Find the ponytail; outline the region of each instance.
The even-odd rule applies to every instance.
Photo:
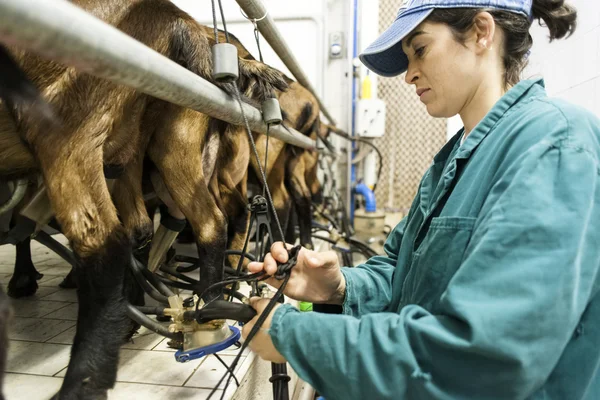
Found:
[[[575,31],[577,24],[577,12],[575,8],[565,3],[565,0],[533,0],[532,12],[533,18],[538,20],[541,26],[546,26],[550,32],[550,41],[569,36]]]

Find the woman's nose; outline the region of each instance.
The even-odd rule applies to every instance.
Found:
[[[417,69],[412,66],[411,67],[411,63],[409,63],[406,75],[405,74],[405,79],[406,83],[411,84],[415,84],[418,79],[418,73]]]

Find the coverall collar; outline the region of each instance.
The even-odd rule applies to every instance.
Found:
[[[479,145],[493,130],[496,125],[508,111],[522,99],[527,97],[530,91],[544,90],[545,85],[543,79],[537,79],[521,81],[507,92],[494,106],[472,131],[461,146],[460,140],[464,132],[464,128],[459,131],[441,150],[434,158],[432,166],[428,172],[421,188],[421,209],[426,215],[432,212],[438,205],[443,196],[447,194],[458,175],[458,161],[463,160],[460,164],[464,165]]]

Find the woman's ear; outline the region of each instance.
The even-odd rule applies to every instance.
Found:
[[[495,42],[496,25],[493,16],[488,12],[480,12],[475,18],[473,28],[476,47],[477,51],[482,53],[488,50],[492,50]]]

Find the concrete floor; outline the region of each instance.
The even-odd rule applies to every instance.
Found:
[[[28,299],[12,300],[14,315],[9,332],[10,342],[4,389],[6,400],[47,400],[59,389],[69,361],[71,344],[74,336],[77,311],[77,298],[75,290],[62,290],[58,285],[71,268],[68,264],[46,248],[34,241],[32,245],[33,264],[44,276],[39,283],[40,287],[36,295]],[[205,399],[226,370],[213,355],[183,364],[175,362],[174,351],[167,346],[167,339],[142,328],[129,344],[123,344],[116,387],[109,392],[109,399],[145,400],[170,399]],[[0,278],[5,290],[13,270],[16,249],[11,245],[0,246]],[[241,382],[255,357],[246,351],[235,373]],[[237,352],[232,348],[219,353],[227,364],[231,364]],[[236,389],[233,380],[225,397],[230,399]],[[58,240],[66,245],[66,239],[61,235],[55,235]],[[211,398],[219,399],[222,393],[221,389]]]

